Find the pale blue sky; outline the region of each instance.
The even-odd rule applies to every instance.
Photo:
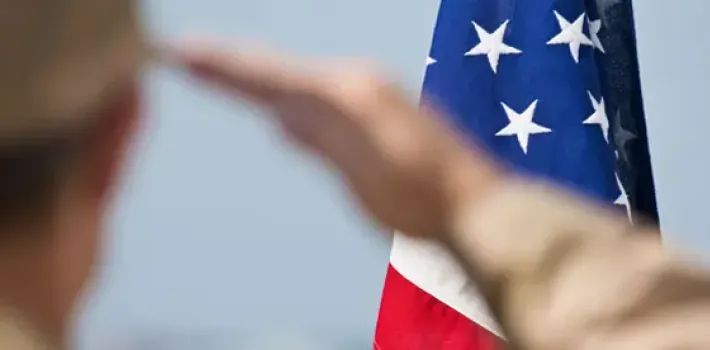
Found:
[[[664,235],[671,244],[680,244],[710,265],[710,235],[707,218],[710,207],[710,187],[707,182],[710,177],[710,158],[708,154],[708,132],[710,125],[707,108],[709,94],[707,86],[710,79],[710,37],[707,25],[706,15],[710,10],[710,3],[706,0],[685,0],[679,1],[658,0],[654,1],[634,1],[636,19],[642,87],[645,105],[659,209]]]

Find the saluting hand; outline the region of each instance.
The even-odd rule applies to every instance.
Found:
[[[306,60],[282,53],[251,50],[239,50],[226,46],[205,44],[180,50],[178,57],[193,75],[206,82],[216,85],[237,96],[245,98],[267,109],[286,134],[310,151],[320,155],[339,170],[362,205],[380,223],[411,235],[430,236],[444,231],[448,221],[461,201],[470,199],[498,178],[498,172],[492,163],[474,149],[466,146],[444,123],[439,115],[427,108],[420,109],[410,101],[373,66],[359,62],[345,62]]]

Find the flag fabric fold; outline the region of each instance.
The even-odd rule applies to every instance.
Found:
[[[519,173],[541,177],[630,213],[632,208],[653,220],[657,220],[655,199],[639,83],[631,0],[441,0],[424,82],[424,98],[446,112],[461,133],[468,135],[502,163]],[[434,244],[395,235],[381,303],[374,344],[375,350],[488,350],[504,348],[504,337],[476,290],[445,251]]]

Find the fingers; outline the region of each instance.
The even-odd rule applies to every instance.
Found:
[[[411,132],[408,124],[396,116],[417,113],[416,108],[403,98],[396,87],[377,69],[375,64],[367,61],[305,61],[297,57],[245,44],[240,50],[234,43],[226,44],[210,40],[193,40],[176,49],[173,61],[179,61],[196,77],[242,95],[273,111],[272,115],[281,123],[284,129],[310,148],[337,158],[351,159],[359,146],[367,142],[375,142],[371,138],[386,138]]]
[[[211,40],[192,40],[173,50],[169,61],[179,62],[195,77],[206,82],[220,86],[232,93],[236,93],[268,108],[287,134],[309,149],[323,151],[324,138],[330,140],[333,134],[339,134],[338,125],[341,120],[339,112],[332,107],[331,94],[322,93],[328,89],[330,80],[325,64],[321,64],[316,61],[304,61],[299,58],[251,45],[243,45],[241,50],[235,43],[222,43]]]
[[[195,77],[237,92],[260,103],[270,103],[279,98],[294,93],[307,91],[311,86],[314,77],[308,73],[307,65],[295,57],[251,46],[243,49],[234,49],[235,45],[225,44],[214,41],[201,40],[189,42],[175,51],[178,58]]]

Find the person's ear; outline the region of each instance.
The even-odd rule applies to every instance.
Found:
[[[86,162],[88,168],[87,177],[89,194],[98,206],[104,206],[110,199],[116,182],[120,177],[125,161],[127,151],[137,131],[140,120],[141,98],[139,84],[136,82],[105,108],[99,124],[91,137]]]

